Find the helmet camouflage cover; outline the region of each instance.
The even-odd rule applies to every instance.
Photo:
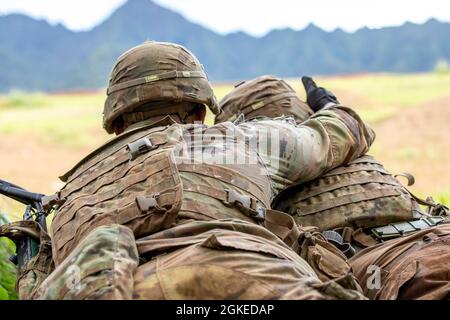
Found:
[[[137,108],[150,102],[190,102],[203,104],[209,107],[215,115],[220,111],[211,86],[204,71],[203,67],[194,55],[184,47],[172,43],[156,42],[146,42],[127,51],[119,57],[111,73],[108,87],[103,116],[103,126],[108,133],[113,133],[113,122],[123,114],[132,112]],[[159,109],[159,115],[163,114],[165,110]],[[172,112],[166,109],[167,114]]]
[[[303,122],[313,114],[312,109],[305,103],[301,101],[293,88],[283,80],[269,75],[265,75],[252,80],[243,82],[236,85],[234,90],[227,95],[220,101],[221,113],[216,116],[215,122],[218,123],[226,121],[233,121],[242,113],[246,119],[251,119],[260,116],[264,116],[273,118],[281,116],[293,116],[297,122]]]

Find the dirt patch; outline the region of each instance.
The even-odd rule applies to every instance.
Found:
[[[37,137],[26,135],[8,135],[1,138],[0,147],[0,178],[13,182],[25,188],[35,192],[50,193],[55,192],[63,184],[59,181],[58,177],[66,172],[95,147],[73,148],[67,148],[44,143]]]
[[[450,141],[449,137],[450,111],[450,95],[443,98],[415,107],[406,110],[395,116],[373,126],[377,136],[373,154],[384,163],[387,168],[394,172],[408,171],[416,176],[416,186],[412,188],[422,193],[434,194],[446,190],[450,190]]]

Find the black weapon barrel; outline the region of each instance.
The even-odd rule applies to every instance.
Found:
[[[15,200],[27,205],[35,203],[41,202],[42,198],[44,195],[31,192],[25,190],[19,187],[9,183],[2,180],[0,180],[0,194],[2,194]]]
[[[25,190],[25,189],[19,186],[7,181],[0,179],[0,185],[2,185],[12,187],[23,190]]]

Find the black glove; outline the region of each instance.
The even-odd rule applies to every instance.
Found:
[[[336,97],[333,93],[322,87],[318,87],[311,77],[305,76],[301,78],[307,95],[307,101],[308,105],[312,108],[314,112],[317,112],[323,108],[327,104],[331,102],[337,104],[339,103]]]

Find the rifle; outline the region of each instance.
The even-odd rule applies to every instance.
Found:
[[[42,194],[30,192],[21,187],[0,179],[0,194],[26,205],[25,212],[23,216],[23,221],[36,221],[45,232],[47,231],[46,218],[53,208],[53,199]],[[13,240],[16,244],[16,254],[10,257],[10,261],[17,265],[20,271],[39,251],[39,239],[34,236],[28,234]]]

